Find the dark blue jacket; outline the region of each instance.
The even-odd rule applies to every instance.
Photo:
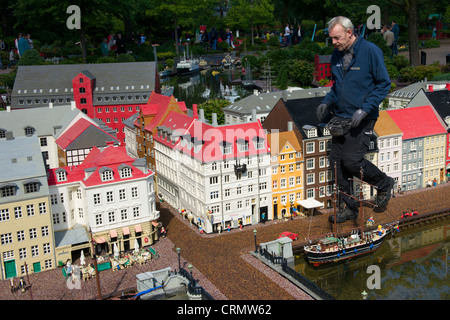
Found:
[[[331,90],[325,97],[322,103],[327,104],[330,110],[336,116],[343,118],[350,119],[358,109],[362,109],[368,113],[366,119],[377,119],[379,115],[379,105],[387,95],[391,86],[391,82],[384,61],[382,51],[374,44],[359,37],[354,46],[354,52],[353,57],[346,71],[343,70],[342,53],[335,49],[333,52],[331,60],[332,76],[334,83]]]

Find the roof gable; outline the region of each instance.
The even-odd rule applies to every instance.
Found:
[[[86,119],[81,118],[73,125],[56,139],[56,144],[60,147],[65,150],[72,149],[76,149],[89,147],[96,146],[106,146],[106,141],[113,141],[118,144],[120,143],[116,138],[107,133],[91,122]]]

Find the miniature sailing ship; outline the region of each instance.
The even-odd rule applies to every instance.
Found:
[[[334,262],[355,257],[361,255],[374,251],[380,247],[386,236],[391,230],[390,224],[385,227],[378,225],[378,227],[369,231],[364,231],[363,226],[363,201],[363,191],[362,171],[361,169],[360,192],[360,198],[358,200],[360,204],[361,223],[358,229],[353,231],[350,235],[344,236],[335,236],[331,235],[321,238],[317,243],[304,246],[304,252],[307,260],[315,266],[325,263]],[[336,196],[338,191],[335,185],[334,192],[334,213],[335,217],[334,221],[334,235],[337,235],[336,224]]]

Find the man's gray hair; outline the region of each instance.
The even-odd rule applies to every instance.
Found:
[[[332,29],[333,28],[338,24],[340,24],[344,29],[346,31],[350,29],[353,33],[354,29],[354,27],[351,21],[351,20],[346,17],[342,16],[338,16],[333,18],[328,22],[328,30]]]

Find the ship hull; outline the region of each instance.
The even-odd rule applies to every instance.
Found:
[[[369,253],[378,249],[384,241],[385,235],[384,236],[372,242],[363,244],[358,246],[347,248],[344,250],[340,250],[329,252],[316,252],[310,251],[305,250],[305,255],[308,262],[317,265],[348,259]]]
[[[177,70],[178,75],[180,75],[181,76],[194,74],[200,71],[200,69],[198,65],[194,66],[184,67],[178,67]]]

